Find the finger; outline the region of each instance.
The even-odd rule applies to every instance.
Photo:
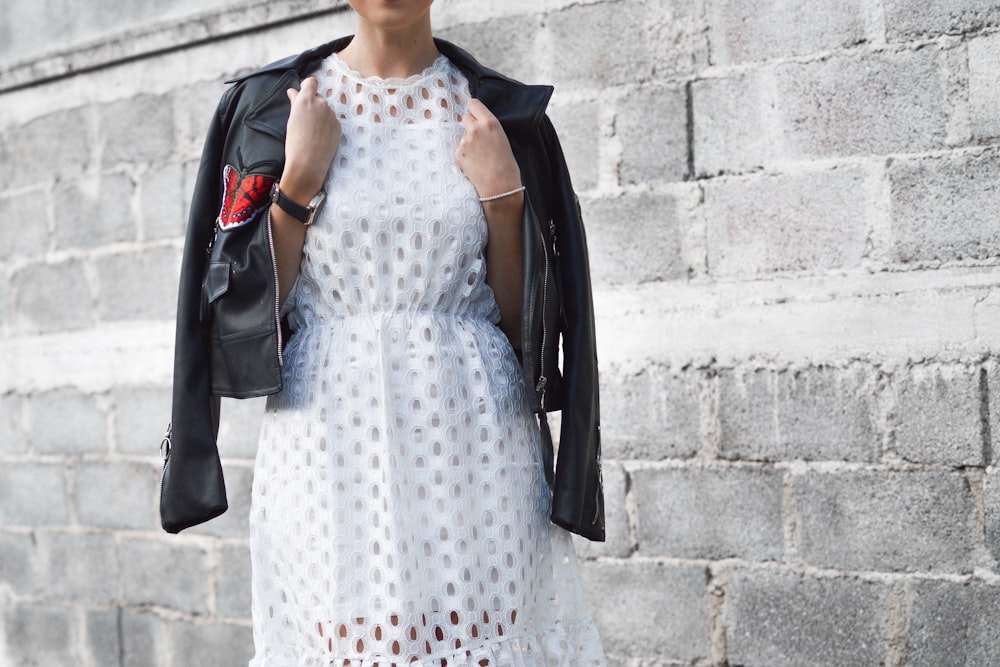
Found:
[[[316,94],[318,90],[318,81],[316,77],[308,77],[302,80],[300,88],[301,92],[308,94]]]
[[[460,119],[467,133],[471,131],[475,127],[476,119],[471,113],[467,112],[464,114],[462,114]]]
[[[467,112],[476,120],[481,120],[491,115],[489,109],[478,98],[472,97],[467,104]]]
[[[294,103],[295,100],[299,93],[298,89],[290,88],[285,90],[290,102]]]

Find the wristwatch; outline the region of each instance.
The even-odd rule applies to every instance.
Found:
[[[325,199],[326,195],[325,190],[320,190],[310,201],[308,205],[304,206],[292,200],[281,192],[277,181],[275,181],[272,186],[270,194],[270,199],[273,204],[276,204],[289,215],[299,221],[306,226],[310,225],[314,222],[316,213]]]

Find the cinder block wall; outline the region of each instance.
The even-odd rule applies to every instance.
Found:
[[[609,541],[578,544],[589,594],[612,664],[782,667],[1000,665],[1000,481],[992,443],[1000,411],[1000,4],[985,0],[516,0],[452,0],[435,9],[435,31],[519,79],[556,85],[549,112],[564,143],[587,226],[597,304]],[[222,667],[245,665],[252,651],[246,519],[261,401],[225,401],[221,441],[232,509],[220,519],[173,537],[160,531],[156,515],[157,447],[168,417],[173,311],[185,214],[204,131],[227,76],[353,30],[353,19],[342,1],[244,2],[193,15],[176,1],[167,20],[132,12],[128,30],[61,44],[55,29],[48,51],[19,37],[29,58],[0,54],[0,665]],[[35,8],[14,2],[4,8],[7,30]]]

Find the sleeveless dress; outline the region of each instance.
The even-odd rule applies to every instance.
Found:
[[[256,459],[251,500],[252,624],[256,652],[249,667],[385,667],[604,666],[605,656],[581,589],[577,559],[569,533],[549,520],[551,496],[545,481],[538,424],[530,410],[519,363],[499,324],[499,310],[485,276],[486,220],[475,190],[453,157],[465,127],[459,122],[470,97],[466,78],[443,54],[423,72],[404,78],[361,77],[334,53],[316,71],[320,92],[339,116],[343,133],[326,182],[327,200],[306,235],[301,271],[286,305],[294,333],[283,350],[283,392],[269,396]]]

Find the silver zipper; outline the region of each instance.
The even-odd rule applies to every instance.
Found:
[[[603,486],[602,457],[600,438],[600,424],[596,424],[596,429],[598,433],[597,452],[598,484],[595,494],[595,513],[592,521],[592,525],[597,524],[600,518],[601,506],[601,498]]]
[[[541,316],[542,322],[542,335],[540,352],[539,354],[540,358],[539,379],[535,388],[536,393],[541,393],[540,406],[544,412],[545,387],[547,383],[547,379],[544,374],[545,370],[545,354],[547,334],[546,319],[546,301],[549,270],[549,262],[548,251],[545,240],[540,228],[539,227],[538,231],[540,238],[541,236],[544,261],[543,288]],[[554,224],[551,218],[549,221],[550,229],[554,229]]]
[[[160,444],[160,452],[163,462],[160,474],[159,496],[156,511],[157,516],[162,514],[163,492],[163,488],[165,477],[165,469],[167,464],[167,460],[172,446],[172,421],[168,425],[166,433]]]
[[[278,281],[278,270],[275,253],[270,212],[269,208],[266,213],[267,217],[266,221],[270,253],[274,275],[274,303],[275,323],[277,335],[277,354],[279,362],[279,366],[283,365],[282,336],[280,321],[279,286]]]

